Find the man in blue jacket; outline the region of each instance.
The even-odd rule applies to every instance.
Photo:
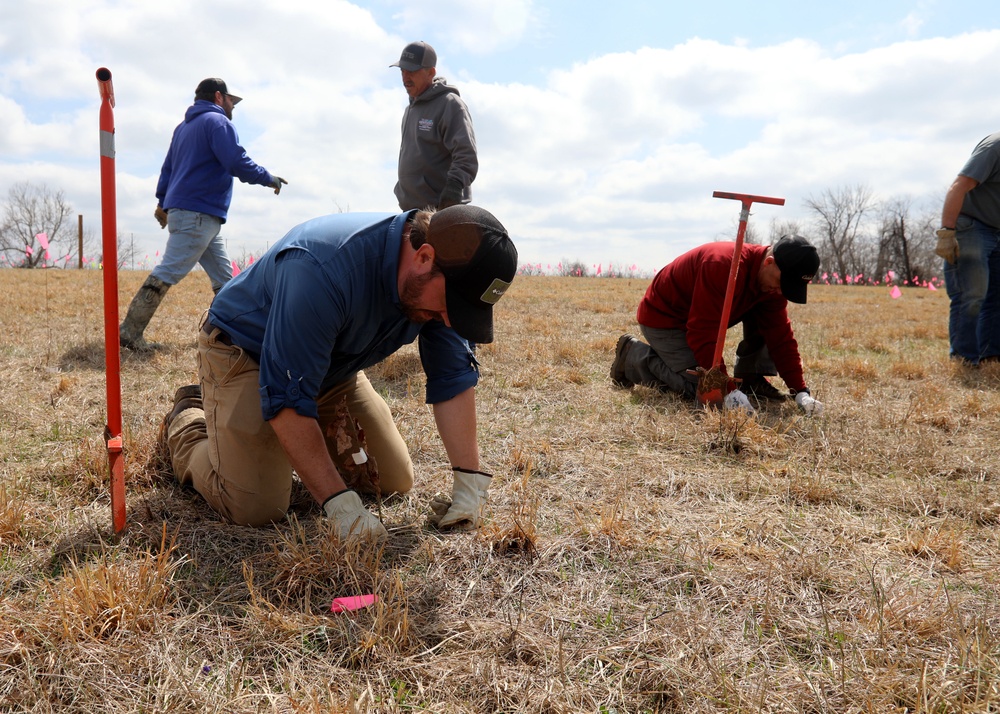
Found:
[[[226,220],[233,189],[233,176],[244,182],[271,187],[276,195],[287,181],[271,174],[248,157],[231,122],[233,108],[242,98],[228,92],[226,82],[217,78],[207,78],[197,86],[194,103],[187,110],[184,121],[175,129],[160,175],[156,191],[158,202],[154,215],[162,228],[169,227],[169,236],[161,263],[155,268],[132,300],[126,317],[120,326],[120,344],[128,349],[147,350],[150,346],[143,337],[143,332],[169,288],[181,280],[198,262],[204,267],[215,293],[232,278],[231,262],[219,233]]]
[[[413,465],[388,407],[362,372],[419,337],[419,354],[427,379],[426,396],[453,471],[452,499],[438,511],[440,527],[480,524],[491,476],[482,470],[477,439],[475,393],[479,372],[468,342],[493,342],[493,306],[509,287],[517,268],[517,252],[502,224],[486,210],[465,204],[438,211],[411,211],[400,214],[337,214],[316,218],[294,228],[261,258],[226,285],[215,298],[197,339],[200,384],[178,389],[161,431],[177,481],[198,491],[215,511],[234,524],[261,526],[283,518],[289,506],[293,468],[341,536],[385,537],[387,531],[348,485],[370,490],[350,477],[357,468],[375,461],[379,488],[383,494],[407,492],[413,485]],[[343,422],[364,433],[367,447],[344,448]]]

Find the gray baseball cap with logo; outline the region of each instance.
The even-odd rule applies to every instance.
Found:
[[[399,61],[390,65],[390,67],[399,67],[402,69],[413,72],[425,68],[432,68],[436,67],[436,52],[430,45],[422,41],[417,41],[409,44],[403,49]]]
[[[458,334],[471,342],[484,344],[493,342],[493,307],[509,288],[517,270],[517,251],[502,224],[490,213],[484,209],[467,204],[462,204],[439,210],[432,216],[425,241],[435,249],[435,263],[445,276],[445,295],[449,321]]]

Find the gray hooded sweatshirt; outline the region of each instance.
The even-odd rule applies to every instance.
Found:
[[[416,98],[411,98],[402,120],[402,135],[398,166],[398,180],[394,192],[402,210],[440,206],[444,197],[446,203],[468,203],[471,199],[470,186],[478,173],[478,161],[472,121],[466,105],[455,87],[448,85],[444,77],[435,77],[431,85]]]

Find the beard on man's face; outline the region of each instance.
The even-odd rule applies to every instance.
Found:
[[[420,275],[406,277],[400,297],[400,308],[408,320],[415,323],[422,324],[438,318],[438,313],[422,309],[417,307],[427,284],[441,273],[435,264],[430,272]]]

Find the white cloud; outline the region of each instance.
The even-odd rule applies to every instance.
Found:
[[[536,13],[532,0],[432,0],[421,3],[404,2],[394,3],[398,8],[395,16],[399,23],[401,31],[411,35],[408,41],[428,39],[432,37],[447,38],[448,44],[474,54],[488,54],[498,49],[515,44],[528,32]],[[446,55],[439,55],[444,67],[449,67]]]
[[[479,80],[462,64],[461,45],[486,53],[529,34],[539,10],[533,3],[440,0],[428,8],[399,3],[399,27],[381,27],[369,11],[342,0],[272,4],[257,0],[179,0],[171,5],[96,1],[41,0],[9,8],[0,35],[0,198],[15,181],[29,180],[60,188],[92,227],[99,231],[97,66],[107,66],[115,73],[119,227],[154,252],[166,238],[152,219],[156,177],[172,131],[191,101],[195,84],[205,76],[220,75],[245,97],[234,118],[249,155],[290,182],[279,197],[260,187],[237,184],[229,223],[223,230],[233,253],[260,251],[301,220],[336,210],[392,210],[400,115],[407,101],[396,71],[388,67],[404,44],[429,27],[457,48],[442,61],[460,69],[458,85],[474,116],[482,163],[473,194],[509,227],[525,260],[547,263],[565,260],[635,262],[650,269],[731,227],[738,207],[710,197],[714,189],[785,197],[787,206],[760,209],[761,231],[770,220],[804,220],[804,198],[839,185],[865,183],[883,197],[905,193],[936,202],[979,138],[993,130],[993,69],[1000,64],[1000,31],[903,42],[841,57],[804,38],[766,47],[694,39],[671,48],[638,48],[561,66],[533,85],[516,76],[501,84]]]

